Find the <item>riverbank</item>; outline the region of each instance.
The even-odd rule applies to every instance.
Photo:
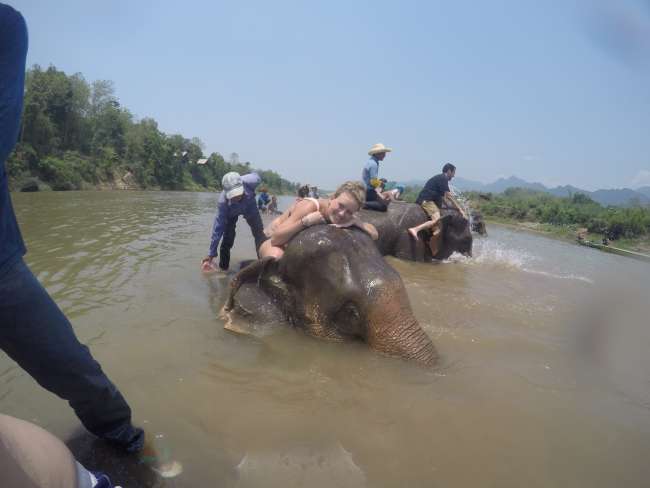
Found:
[[[495,224],[514,229],[540,234],[569,242],[575,242],[578,226],[560,226],[544,223],[519,221],[512,219],[502,218],[492,216],[484,219],[488,227],[488,234],[490,225]],[[611,242],[611,245],[623,249],[646,254],[650,254],[650,235],[633,239],[627,238],[621,238]],[[603,235],[595,233],[586,233],[584,239],[598,243],[602,241]]]
[[[34,192],[67,191],[97,191],[101,192],[112,191],[169,191],[192,192],[222,192],[221,188],[202,186],[193,181],[186,182],[185,186],[177,188],[164,188],[158,185],[153,185],[145,187],[139,184],[132,173],[128,172],[120,177],[115,177],[112,179],[105,179],[92,184],[84,181],[77,187],[72,187],[64,189],[58,188],[52,188],[51,185],[35,176],[28,176],[21,179],[9,179],[9,190],[13,193]],[[270,194],[278,196],[290,196],[295,194],[294,190],[284,188],[280,189],[266,184],[263,179],[261,186],[265,186]]]

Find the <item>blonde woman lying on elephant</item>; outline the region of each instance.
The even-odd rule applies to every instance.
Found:
[[[368,234],[374,240],[378,239],[377,229],[371,224],[365,223],[360,220],[357,214],[365,202],[365,190],[361,182],[344,182],[337,190],[332,198],[321,198],[317,199],[307,197],[297,202],[283,214],[271,223],[270,227],[265,231],[270,238],[263,243],[259,250],[259,258],[272,257],[279,260],[284,253],[284,249],[291,238],[302,230],[315,225],[328,223],[341,228],[356,226]]]

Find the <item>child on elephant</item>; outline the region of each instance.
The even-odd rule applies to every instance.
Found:
[[[338,227],[349,227],[356,226],[370,235],[374,241],[378,238],[377,229],[371,224],[362,222],[358,217],[357,213],[363,206],[365,199],[365,188],[360,182],[346,182],[339,187],[334,194],[333,198],[322,198],[316,199],[307,197],[295,203],[294,206],[277,219],[282,221],[276,225],[272,224],[269,230],[270,238],[261,245],[259,252],[260,258],[268,257],[281,258],[287,243],[293,236],[302,230],[313,225],[329,223]]]

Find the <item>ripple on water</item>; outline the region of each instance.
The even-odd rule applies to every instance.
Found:
[[[623,315],[590,341],[581,337],[580,345],[592,345],[578,377],[568,359],[576,349],[567,343],[567,329],[572,326],[562,311],[577,302],[577,277],[594,278],[596,268],[611,276],[629,275],[625,263],[561,243],[494,230],[486,240],[477,239],[474,259],[452,257],[453,264],[431,266],[388,259],[402,276],[415,314],[442,354],[441,366],[432,371],[374,353],[361,343],[332,344],[316,341],[295,330],[283,328],[258,340],[230,336],[216,316],[228,293],[228,276],[205,278],[196,268],[208,242],[215,209],[215,194],[115,193],[16,195],[18,216],[30,250],[27,259],[65,309],[79,315],[73,324],[132,405],[136,421],[147,419],[174,439],[175,452],[188,468],[179,482],[185,486],[221,486],[228,471],[215,466],[215,452],[225,448],[232,461],[223,465],[233,469],[247,453],[272,452],[282,439],[308,439],[318,452],[329,452],[312,440],[339,440],[368,478],[368,486],[494,486],[619,486],[622,479],[641,487],[650,475],[646,453],[650,450],[648,412],[638,406],[647,403],[647,331],[647,313],[639,314],[637,328],[624,327],[630,320]],[[0,356],[0,406],[6,413],[41,419],[63,436],[77,423],[72,414],[27,379]],[[255,251],[245,222],[238,234],[233,261],[250,257]],[[311,460],[299,451],[287,450],[292,459]],[[283,460],[268,457],[270,468]],[[610,304],[594,316],[605,317]]]

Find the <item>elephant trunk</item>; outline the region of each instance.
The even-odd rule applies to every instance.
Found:
[[[435,347],[430,339],[421,327],[411,312],[410,307],[400,306],[396,309],[384,306],[380,306],[371,314],[368,331],[367,342],[371,348],[389,355],[415,361],[426,366],[432,366],[437,362],[438,354]]]

